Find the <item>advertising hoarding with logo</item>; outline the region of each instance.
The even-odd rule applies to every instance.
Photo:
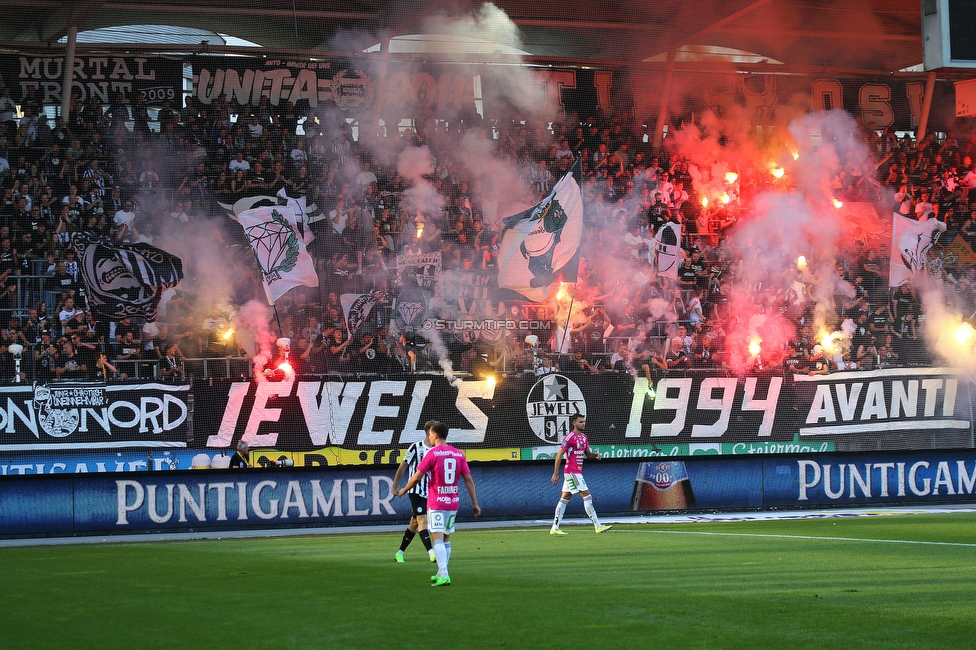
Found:
[[[0,478],[0,536],[35,534],[123,534],[146,531],[318,526],[405,521],[409,516],[409,500],[392,495],[393,467],[356,467],[313,469],[180,471]],[[806,456],[587,461],[583,471],[602,517],[735,508],[788,508],[938,503],[973,503],[976,499],[976,452],[883,452],[810,457]],[[485,516],[503,518],[540,518],[548,520],[559,498],[559,487],[551,484],[551,466],[523,462],[474,465],[472,470]],[[462,491],[460,520],[473,516],[466,492]],[[579,499],[568,506],[567,517],[585,517]]]

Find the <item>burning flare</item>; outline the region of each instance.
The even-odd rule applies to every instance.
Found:
[[[748,347],[749,354],[753,357],[758,357],[761,352],[761,338],[754,336],[749,340]]]

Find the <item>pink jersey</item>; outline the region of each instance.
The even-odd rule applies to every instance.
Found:
[[[418,467],[417,471],[427,473],[429,477],[427,499],[427,506],[429,510],[457,511],[459,507],[459,486],[462,476],[471,473],[463,452],[451,446],[444,444],[440,444],[427,452]]]
[[[589,449],[588,437],[582,433],[578,433],[574,430],[567,435],[562,442],[561,447],[565,453],[566,461],[564,469],[564,473],[581,473],[586,451]]]

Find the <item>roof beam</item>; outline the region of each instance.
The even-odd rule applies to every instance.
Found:
[[[586,21],[543,19],[513,18],[512,20],[516,25],[525,26],[570,29],[594,29],[618,31],[624,31],[661,32],[666,28],[659,24]]]
[[[118,12],[130,12],[196,14],[263,17],[285,17],[290,18],[294,16],[305,19],[338,20],[375,20],[379,18],[380,14],[373,12],[306,10],[269,9],[259,8],[185,5],[149,4],[108,2],[103,5],[106,10]]]
[[[672,22],[676,25],[682,26],[687,25],[691,27],[686,30],[679,29],[667,33],[666,36],[647,46],[638,48],[633,55],[634,61],[641,61],[655,55],[694,41],[712,30],[718,29],[746,15],[767,4],[773,0],[755,0],[738,9],[717,18],[711,18],[696,5],[682,8],[690,14],[674,16]],[[701,26],[703,22],[708,23]]]
[[[921,42],[921,34],[898,34],[875,32],[831,31],[779,29],[775,31],[776,36],[823,39],[852,39],[870,41],[892,41]],[[722,28],[714,30],[709,30],[709,33],[741,36],[745,35],[752,36],[768,36],[770,30],[752,26],[743,28]]]
[[[710,32],[715,31],[769,3],[772,0],[755,0],[754,2],[714,22],[693,35],[691,39]]]
[[[105,5],[103,0],[81,0],[62,7],[60,11],[53,11],[48,14],[48,18],[39,24],[35,24],[25,29],[14,40],[35,41],[44,42],[58,39],[66,33],[69,27],[81,25]]]

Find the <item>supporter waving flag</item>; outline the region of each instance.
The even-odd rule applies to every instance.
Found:
[[[499,275],[498,280],[499,287],[511,289],[534,301],[544,300],[549,292],[550,285],[562,274],[567,281],[575,281],[575,271],[583,228],[583,205],[581,193],[581,164],[579,160],[569,173],[560,180],[545,199],[527,210],[505,218],[503,222],[505,229],[498,260]]]
[[[681,251],[681,225],[673,222],[669,222],[662,225],[655,236],[655,262],[656,272],[660,275],[665,276],[677,283],[678,269],[681,263],[680,255]]]
[[[318,287],[318,279],[312,260],[298,231],[297,225],[298,219],[291,207],[284,206],[262,206],[242,212],[237,216],[251,244],[262,272],[266,294],[271,305],[289,290],[297,286]]]
[[[63,233],[69,239],[79,261],[78,267],[79,277],[85,289],[85,297],[89,307],[96,315],[113,320],[120,320],[127,317],[141,317],[152,323],[156,318],[158,306],[164,291],[176,285],[183,278],[182,259],[146,243],[125,243],[84,232]]]
[[[889,277],[889,287],[895,287],[911,281],[915,273],[923,269],[928,260],[928,254],[940,237],[947,229],[946,224],[936,219],[928,219],[919,222],[893,212],[891,259]]]
[[[351,337],[358,334],[363,327],[367,324],[369,316],[374,306],[378,303],[381,296],[380,292],[373,292],[366,294],[341,294],[340,301],[347,326],[347,331]]]

